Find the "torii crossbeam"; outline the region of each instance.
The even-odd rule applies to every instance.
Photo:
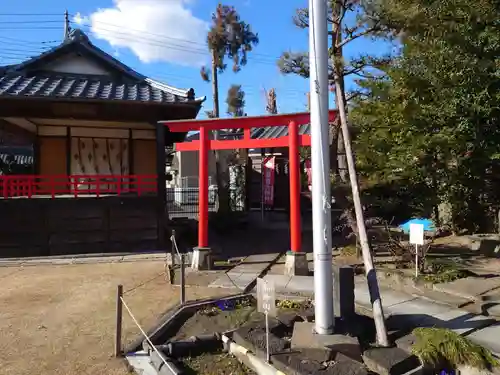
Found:
[[[301,242],[300,197],[300,170],[299,147],[312,145],[310,135],[299,135],[299,126],[310,122],[310,112],[261,116],[218,119],[167,121],[160,121],[160,125],[167,126],[171,132],[180,132],[199,131],[199,140],[175,144],[175,151],[199,151],[199,207],[198,248],[208,248],[208,164],[209,150],[270,148],[289,147],[290,208],[290,250],[295,253],[300,252]],[[251,128],[284,126],[288,124],[288,135],[272,139],[251,139]],[[233,140],[209,140],[209,132],[224,129],[244,129],[243,139]],[[333,122],[336,118],[338,112],[331,110],[329,114],[329,121]]]

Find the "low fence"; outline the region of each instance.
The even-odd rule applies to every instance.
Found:
[[[139,330],[142,336],[148,343],[150,348],[156,353],[163,364],[174,374],[180,373],[176,368],[175,364],[168,360],[164,356],[151,341],[150,337],[139,323],[138,320],[125,300],[124,295],[137,289],[156,279],[159,275],[130,289],[124,292],[122,284],[117,286],[116,301],[116,320],[115,329],[114,352],[115,357],[120,357],[124,355],[122,339],[123,317],[123,307],[126,311]],[[180,297],[179,306],[184,306],[186,303],[185,262],[185,257],[183,253],[180,253],[175,236],[175,231],[169,239],[172,243],[171,264],[165,258],[165,272],[164,276],[168,278],[171,286],[176,267],[180,268]],[[179,259],[179,264],[176,264],[176,259]]]
[[[175,188],[166,188],[166,196],[167,206],[170,217],[183,217],[196,218],[199,214],[199,189],[196,187],[175,187]],[[230,202],[233,211],[244,211],[245,209],[244,195],[239,194],[239,189],[235,187],[229,188]],[[217,212],[217,187],[213,185],[209,186],[208,203],[209,212]]]
[[[124,194],[145,195],[156,194],[157,190],[157,175],[4,175],[0,177],[0,196],[5,199],[12,198],[30,198],[40,196],[47,196],[52,198],[63,195],[70,195],[76,197],[83,196],[120,195]]]

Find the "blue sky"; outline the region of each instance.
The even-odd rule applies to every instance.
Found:
[[[68,10],[74,27],[79,27],[89,35],[95,44],[134,69],[168,84],[180,88],[194,88],[198,97],[206,95],[205,111],[211,109],[211,84],[202,81],[199,74],[200,66],[208,62],[208,51],[204,45],[207,25],[219,0],[98,0],[74,1],[52,0],[25,0],[9,1],[3,0],[0,12],[0,66],[19,61],[30,55],[36,55],[45,48],[56,45],[62,40],[64,11]],[[226,107],[224,102],[227,90],[231,84],[241,84],[246,94],[246,110],[249,115],[259,115],[265,112],[263,89],[276,88],[278,104],[280,113],[304,111],[306,102],[306,94],[309,90],[309,81],[298,77],[280,74],[275,62],[282,51],[306,51],[308,47],[308,30],[300,30],[291,22],[296,8],[307,6],[307,0],[232,0],[224,3],[236,7],[244,20],[248,22],[259,35],[260,43],[249,56],[249,63],[236,75],[229,69],[220,76],[221,114],[225,113]],[[386,43],[363,38],[349,45],[345,52],[347,57],[365,53],[385,53],[390,47]]]

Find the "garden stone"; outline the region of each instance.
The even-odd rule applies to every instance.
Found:
[[[397,347],[390,348],[373,348],[366,350],[363,354],[363,359],[366,366],[372,371],[381,375],[402,375],[407,373],[420,367],[421,364],[418,358]]]

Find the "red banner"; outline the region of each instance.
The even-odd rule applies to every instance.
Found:
[[[275,167],[275,157],[268,157],[264,159],[263,166],[263,192],[264,204],[268,206],[272,206],[274,202],[274,189]]]

